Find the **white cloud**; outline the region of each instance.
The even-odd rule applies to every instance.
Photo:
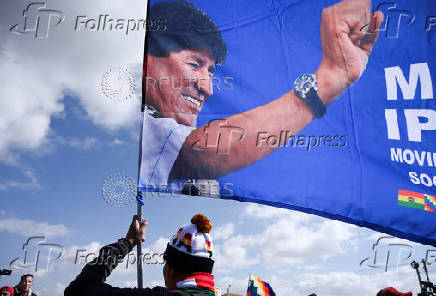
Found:
[[[213,239],[215,240],[226,239],[234,233],[234,224],[232,223],[227,223],[227,224],[220,226],[213,230],[212,235],[213,233]]]
[[[47,149],[51,151],[51,150],[56,149],[56,146],[64,146],[79,150],[99,149],[103,147],[111,147],[118,146],[126,144],[126,142],[116,138],[110,141],[103,142],[98,139],[94,137],[90,137],[80,138],[72,136],[55,136],[51,137],[49,136],[46,142]]]
[[[35,174],[32,169],[20,167],[18,167],[19,171],[23,174],[24,178],[24,180],[1,180],[0,187],[0,191],[2,191],[12,189],[38,189],[40,186],[38,177]]]
[[[406,266],[390,272],[381,272],[372,270],[366,273],[345,272],[333,271],[321,273],[312,272],[304,273],[299,272],[293,275],[280,275],[270,274],[266,277],[259,277],[269,283],[277,295],[288,295],[292,296],[307,295],[314,293],[318,295],[329,296],[341,296],[358,295],[373,296],[380,290],[387,287],[394,287],[402,292],[412,291],[415,296],[418,291],[418,282],[413,270],[410,267]],[[234,293],[242,293],[243,296],[247,286],[247,280],[238,280],[239,284],[234,285],[231,277],[223,277],[217,281],[223,288],[228,283],[232,283],[232,290],[235,286]]]
[[[153,281],[151,281],[149,287],[154,287],[158,286],[165,287],[165,283],[164,280],[155,281],[157,280]]]
[[[66,287],[62,283],[58,282],[53,286],[45,287],[40,290],[36,291],[32,291],[32,292],[36,292],[39,295],[63,295]]]
[[[145,1],[138,0],[130,1],[128,5],[119,0],[78,1],[72,2],[47,1],[47,8],[61,10],[65,16],[65,21],[59,25],[51,28],[47,39],[36,39],[30,34],[17,35],[9,32],[9,25],[23,21],[22,12],[28,3],[21,1],[7,0],[2,3],[1,17],[3,25],[0,31],[2,42],[0,49],[0,116],[0,154],[4,159],[13,151],[23,149],[37,149],[44,143],[51,128],[51,119],[55,116],[59,117],[64,111],[65,95],[73,95],[85,109],[88,117],[93,123],[109,130],[132,127],[139,118],[139,100],[144,38],[144,32],[140,30],[127,34],[119,32],[74,31],[76,15],[86,15],[90,18],[98,18],[104,6],[104,12],[115,18],[132,18],[139,19],[145,17]],[[104,73],[115,67],[127,67],[136,77],[135,97],[126,101],[118,102],[111,101],[103,95],[100,84]]]
[[[66,248],[65,253],[62,259],[64,265],[73,264],[73,265],[84,266],[85,264],[90,262],[97,256],[102,245],[100,242],[92,242],[87,245],[82,246],[74,245]]]
[[[266,227],[264,232],[258,236],[257,243],[262,259],[269,268],[275,268],[291,264],[300,263],[309,258],[318,258],[324,260],[344,253],[351,248],[349,242],[354,238],[355,234],[353,227],[344,223],[312,217],[311,221],[305,219],[299,220],[298,214],[297,217],[280,219]]]
[[[32,236],[37,236],[39,235],[47,237],[52,237],[63,236],[67,235],[70,231],[64,224],[57,224],[53,225],[46,222],[42,222],[33,220],[27,220],[12,218],[2,218],[0,221],[0,231],[4,231],[25,236],[29,237]]]
[[[56,294],[62,295],[63,294],[66,287],[61,283],[57,282],[59,283],[56,283],[54,291],[55,295]]]
[[[227,273],[240,269],[249,267],[259,263],[258,254],[254,253],[256,255],[248,254],[246,244],[239,239],[245,239],[242,237],[237,237],[231,239],[220,245],[215,244],[215,262],[214,269],[216,272]]]
[[[126,287],[133,288],[137,287],[137,282],[135,281],[124,281],[121,286],[122,287]]]
[[[220,277],[215,277],[215,286],[221,289],[222,295],[226,293],[228,288],[230,293],[244,295],[246,291],[248,283],[248,273],[247,276],[242,278],[236,278],[228,276]]]
[[[378,232],[374,232],[373,234],[368,237],[368,240],[373,241],[375,245],[379,241],[387,242],[390,244],[401,244],[413,246],[422,246],[424,245],[411,241],[395,237],[388,234]]]
[[[375,273],[363,275],[350,272],[332,272],[320,274],[316,273],[308,273],[299,275],[293,282],[296,284],[283,283],[276,285],[277,290],[280,294],[297,295],[307,295],[311,293],[315,293],[319,295],[328,296],[368,295],[374,295],[383,288],[392,286],[402,292],[407,292],[411,290],[417,294],[417,287],[418,283],[413,270],[409,267],[403,267],[397,271],[385,273]]]
[[[244,213],[246,216],[253,217],[259,219],[269,219],[273,218],[276,219],[280,217],[285,217],[290,216],[292,215],[290,210],[281,208],[277,208],[269,206],[252,203],[245,208]],[[306,216],[302,216],[302,217],[306,217],[307,215]]]
[[[155,242],[150,245],[149,245],[145,248],[152,252],[158,253],[162,253],[165,251],[168,241],[168,239],[167,238],[159,237]]]
[[[125,144],[126,142],[121,140],[117,138],[115,138],[115,139],[107,144],[110,146],[116,146]]]
[[[58,144],[81,150],[86,150],[94,148],[94,149],[99,148],[103,145],[102,144],[97,138],[93,137],[87,137],[83,139],[80,139],[76,137],[67,137],[57,136],[54,141]]]
[[[313,259],[324,260],[342,254],[355,248],[355,241],[357,237],[357,227],[340,222],[298,212],[258,205],[250,205],[246,207],[245,214],[248,218],[264,219],[264,226],[255,233],[228,237],[224,243],[216,245],[216,261],[217,271],[224,272],[249,267],[255,268],[255,270],[280,268],[292,265],[297,266],[306,261]]]

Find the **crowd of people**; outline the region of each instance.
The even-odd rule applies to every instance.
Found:
[[[34,278],[32,274],[24,274],[26,275],[22,275],[19,284],[14,287],[10,286],[5,286],[0,289],[0,296],[37,296],[36,294],[32,292],[32,290],[33,282]]]
[[[137,244],[145,241],[145,232],[149,222],[143,219],[140,224],[136,215],[134,216],[125,237],[112,244],[103,247],[99,252],[99,256],[85,266],[81,272],[64,291],[64,296],[111,296],[115,295],[126,296],[216,296],[213,272],[214,260],[213,240],[210,233],[212,226],[210,221],[205,215],[197,214],[191,218],[190,222],[180,227],[168,242],[164,255],[165,262],[163,273],[165,287],[143,288],[144,289],[114,287],[105,283],[106,279],[116,267],[120,260],[130,252]],[[37,296],[32,291],[33,282],[34,278],[32,274],[26,274],[21,277],[19,284],[14,287],[8,286],[0,288],[0,296]],[[412,296],[412,292],[402,293],[392,287],[378,291],[377,296]]]

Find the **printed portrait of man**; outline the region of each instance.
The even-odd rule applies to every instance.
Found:
[[[212,81],[216,67],[223,65],[230,54],[218,27],[208,15],[187,1],[163,1],[150,6],[148,18],[166,20],[166,30],[148,32],[145,46],[143,76],[143,114],[140,180],[140,186],[167,184],[180,180],[194,180],[201,179],[214,180],[251,165],[277,149],[269,145],[255,145],[260,126],[265,133],[278,134],[282,131],[290,131],[296,135],[315,118],[322,118],[328,106],[362,75],[377,39],[377,31],[383,21],[383,14],[377,11],[370,13],[370,0],[344,0],[332,6],[324,9],[321,16],[321,29],[322,60],[314,73],[302,73],[294,87],[277,98],[270,98],[267,103],[252,109],[215,120],[205,125],[197,126],[197,118],[207,101],[214,99]],[[216,140],[231,144],[217,151]]]

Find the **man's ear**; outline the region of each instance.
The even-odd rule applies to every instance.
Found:
[[[168,271],[170,277],[172,277],[170,278],[174,280],[176,275],[176,270],[172,267],[169,265],[168,266]]]
[[[167,275],[166,280],[168,281],[169,285],[169,286],[173,286],[176,282],[177,281],[176,276],[177,278],[177,273],[175,269],[169,265],[167,263]]]

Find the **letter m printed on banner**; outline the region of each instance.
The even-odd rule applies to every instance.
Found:
[[[433,99],[433,89],[431,77],[429,68],[427,63],[419,63],[410,65],[409,80],[407,81],[405,77],[403,72],[399,66],[385,68],[385,74],[387,93],[387,100],[398,100],[397,85],[398,85],[402,92],[404,100],[413,100],[415,97],[416,88],[418,83],[418,79],[420,80],[421,88],[421,99]]]

